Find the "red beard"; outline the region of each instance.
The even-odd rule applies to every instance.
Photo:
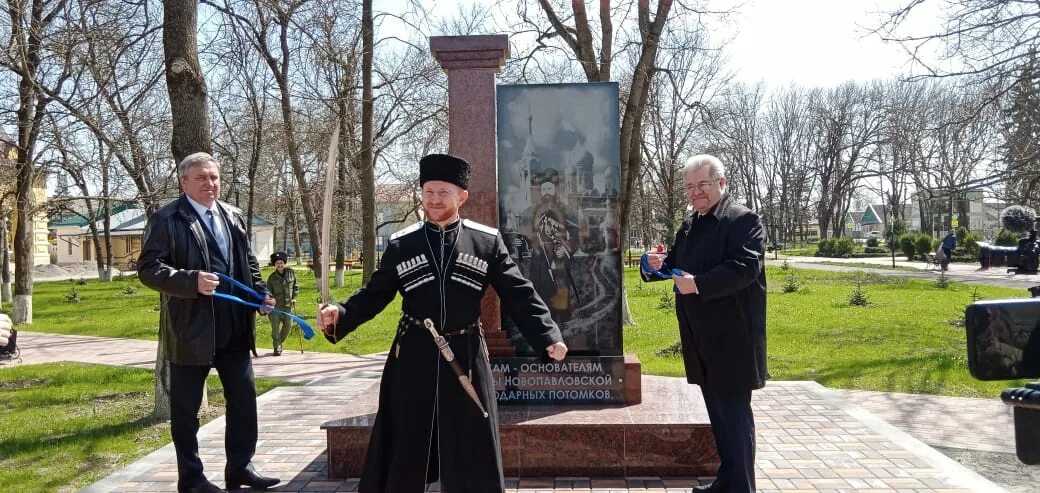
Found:
[[[424,212],[427,220],[437,223],[441,223],[449,220],[455,217],[458,211],[459,210],[449,207],[443,207],[436,209],[424,208]]]

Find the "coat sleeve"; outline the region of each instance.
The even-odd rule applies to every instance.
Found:
[[[764,228],[757,214],[748,212],[735,219],[726,233],[723,261],[708,271],[695,276],[699,297],[704,301],[733,295],[756,281],[763,267],[765,236]]]
[[[172,253],[170,247],[175,240],[170,233],[172,217],[159,217],[153,213],[146,226],[142,246],[142,251],[138,259],[138,276],[142,284],[169,296],[183,298],[198,298],[198,270],[179,269],[170,264]]]
[[[490,265],[488,271],[490,281],[501,301],[504,308],[531,346],[538,351],[563,340],[560,330],[551,318],[549,310],[534,288],[532,283],[524,277],[510,256],[501,235],[496,236],[492,258],[488,259]]]
[[[690,221],[685,221],[677,232],[663,264],[662,268],[659,272],[666,275],[666,278],[662,278],[642,269],[642,262],[640,262],[640,275],[644,282],[653,282],[665,280],[671,280],[672,273],[669,270],[675,265],[676,259],[676,246],[688,227]]]
[[[362,324],[372,319],[386,307],[394,298],[399,289],[399,278],[396,271],[396,266],[399,261],[399,254],[396,242],[391,241],[381,259],[379,266],[370,279],[368,283],[357,291],[348,299],[338,304],[339,314],[335,337],[324,334],[327,340],[335,344]]]

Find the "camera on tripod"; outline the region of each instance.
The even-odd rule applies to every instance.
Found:
[[[1009,259],[1008,266],[1008,271],[1017,274],[1037,274],[1040,263],[1040,243],[1037,239],[1036,220],[1036,212],[1031,208],[1017,205],[1013,205],[1004,209],[1001,214],[1001,218],[1004,229],[1011,232],[1028,235],[1019,239],[1014,255],[1014,259]]]

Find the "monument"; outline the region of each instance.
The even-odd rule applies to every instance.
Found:
[[[507,85],[497,87],[498,193],[499,228],[515,262],[546,303],[570,350],[567,361],[556,363],[542,362],[507,318],[502,319],[503,329],[509,334],[516,356],[492,359],[499,403],[638,403],[639,368],[635,366],[631,381],[626,376],[622,349],[620,223],[617,216],[620,172],[618,87],[616,82],[591,84]]]

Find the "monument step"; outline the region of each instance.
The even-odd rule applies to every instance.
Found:
[[[698,388],[676,379],[642,379],[646,393],[642,403],[634,405],[499,405],[500,432],[504,471],[507,476],[540,477],[704,476],[713,474],[719,464],[709,421]],[[348,405],[343,419],[327,422],[321,427],[327,431],[329,476],[333,478],[360,477],[378,403],[378,386],[374,386]]]

